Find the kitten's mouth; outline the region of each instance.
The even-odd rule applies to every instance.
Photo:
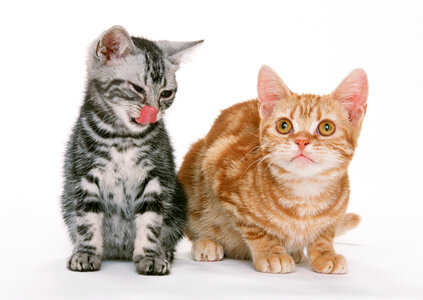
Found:
[[[310,158],[304,155],[305,154],[302,154],[298,155],[291,159],[291,162],[295,161],[298,162],[310,163],[314,163],[314,161]]]
[[[135,125],[139,126],[143,126],[148,124],[144,124],[137,122],[137,117],[131,117],[130,115],[130,122]]]
[[[150,124],[156,122],[157,118],[157,114],[158,112],[156,108],[154,107],[149,106],[145,105],[146,106],[143,106],[140,112],[140,116],[136,118],[131,118],[131,121],[139,125],[145,125]]]

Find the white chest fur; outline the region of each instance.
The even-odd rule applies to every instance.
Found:
[[[348,197],[348,191],[338,196],[340,198],[326,199],[323,197],[309,197],[299,198],[291,201],[280,199],[280,204],[286,208],[295,210],[295,215],[285,215],[281,220],[283,221],[279,225],[281,230],[284,234],[284,240],[288,249],[298,249],[307,246],[325,230],[336,222],[334,215],[336,216],[343,206]],[[335,200],[337,205],[333,205]]]
[[[99,179],[100,189],[103,196],[103,200],[108,201],[112,201],[116,204],[122,204],[130,198],[132,201],[139,189],[140,184],[146,179],[150,168],[143,163],[139,163],[139,157],[143,154],[143,150],[149,150],[145,148],[131,147],[123,151],[119,151],[112,146],[109,151],[111,160],[103,161],[103,167],[94,170],[95,174]]]

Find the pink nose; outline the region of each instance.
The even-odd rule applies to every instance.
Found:
[[[305,139],[297,139],[296,141],[295,139],[295,143],[299,146],[300,151],[303,151],[306,146],[307,145],[309,144],[309,140]]]

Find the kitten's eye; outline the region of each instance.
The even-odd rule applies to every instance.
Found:
[[[141,87],[135,84],[131,83],[130,83],[133,88],[139,93],[145,95],[145,90]]]
[[[335,131],[336,128],[333,122],[326,120],[324,120],[318,125],[317,132],[318,133],[323,136],[328,136],[332,135]]]
[[[166,90],[162,91],[160,95],[161,97],[161,98],[165,99],[169,98],[173,95],[174,91],[172,90]]]
[[[279,130],[277,131],[283,134],[287,134],[291,132],[292,132],[293,128],[291,121],[290,121],[287,119],[282,119],[278,121],[276,125],[276,129]]]

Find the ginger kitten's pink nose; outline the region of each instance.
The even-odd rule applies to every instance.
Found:
[[[295,143],[299,146],[300,151],[303,151],[306,146],[307,145],[309,144],[309,140],[307,139],[297,139],[296,141],[295,139]]]

